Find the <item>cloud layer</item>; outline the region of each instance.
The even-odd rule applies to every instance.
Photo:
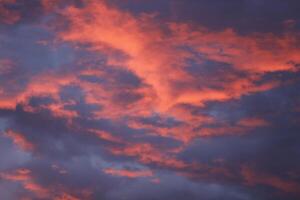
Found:
[[[126,199],[134,200],[197,199],[211,200],[216,199],[240,200],[261,199],[278,199],[297,200],[300,196],[300,147],[299,143],[300,101],[299,90],[300,61],[299,14],[294,10],[300,6],[298,1],[288,0],[288,4],[278,1],[258,1],[236,0],[230,2],[204,0],[187,2],[176,0],[159,1],[53,0],[32,1],[18,0],[0,0],[0,144],[2,161],[0,165],[0,198],[11,200],[21,199],[56,200],[99,199],[115,200]]]

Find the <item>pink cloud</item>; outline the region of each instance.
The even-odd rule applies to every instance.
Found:
[[[130,178],[147,177],[151,177],[153,176],[153,172],[149,170],[134,170],[118,169],[111,168],[107,168],[103,171],[107,174],[109,174],[115,176],[121,176]]]
[[[8,130],[5,134],[7,137],[11,138],[11,139],[15,145],[16,145],[21,149],[25,151],[33,151],[35,147],[34,148],[34,144],[33,144],[27,140],[23,134],[16,132],[12,130]]]

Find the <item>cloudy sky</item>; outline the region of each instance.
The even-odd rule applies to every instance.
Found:
[[[300,8],[299,0],[0,0],[0,200],[7,200],[284,200],[300,200]]]

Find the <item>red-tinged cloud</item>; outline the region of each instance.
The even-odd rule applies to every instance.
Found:
[[[41,198],[45,198],[45,197],[49,196],[49,191],[45,188],[44,188],[41,186],[33,182],[25,182],[24,184],[24,188],[29,191],[33,192],[37,196]]]
[[[21,85],[18,87],[26,87],[22,91],[11,94],[9,86],[3,88],[3,94],[0,98],[0,107],[7,108],[13,108],[19,103],[23,103],[27,101],[30,97],[35,96],[51,96],[57,99],[61,87],[65,85],[70,84],[74,78],[74,75],[70,74],[65,75],[58,74],[54,74],[50,72],[39,74],[35,76],[30,77],[28,81],[25,86]],[[11,84],[18,84],[17,81],[19,80],[13,80]],[[59,109],[54,104],[53,108],[54,111]]]
[[[32,171],[27,169],[18,169],[18,170],[11,172],[3,172],[1,173],[1,177],[7,180],[12,181],[20,182],[23,185],[24,189],[25,189],[33,193],[38,197],[41,198],[45,198],[49,196],[49,190],[34,182],[32,175]]]
[[[93,0],[58,0],[26,1],[0,0],[0,21],[3,25],[0,32],[0,134],[0,157],[5,158],[0,164],[0,199],[53,199],[57,200],[98,199],[116,200],[124,198],[132,200],[149,199],[220,199],[269,199],[269,193],[277,200],[278,190],[287,200],[297,199],[299,186],[299,126],[296,122],[299,118],[299,68],[300,58],[298,21],[279,12],[275,21],[281,20],[282,32],[271,32],[239,30],[234,24],[249,20],[242,15],[228,24],[225,20],[218,20],[222,25],[213,28],[209,24],[225,13],[190,13],[196,18],[200,14],[201,20],[177,19],[178,6],[204,8],[230,11],[235,17],[242,10],[272,30],[271,24],[266,24],[257,13],[251,15],[252,9],[259,13],[265,5],[276,10],[268,0],[263,3],[245,2],[242,6],[232,2],[201,0],[192,2],[162,1],[154,0],[150,2]],[[240,166],[253,162],[259,171],[245,166],[240,173]],[[258,187],[266,188],[268,192],[261,191]],[[16,196],[11,195],[13,190],[17,190]],[[266,13],[266,20],[272,14]],[[243,23],[246,27],[252,24]],[[207,19],[207,25],[202,19]]]
[[[15,145],[16,145],[21,149],[25,151],[33,151],[34,149],[34,144],[33,144],[29,141],[25,137],[23,134],[16,132],[12,130],[7,130],[9,131],[6,131],[5,135],[11,139]]]
[[[36,178],[34,171],[27,169],[18,169],[14,171],[10,171],[2,172],[0,173],[0,177],[5,180],[20,183],[24,189],[31,193],[28,198],[50,199],[61,200],[76,200],[80,199],[73,195],[68,191],[64,191],[66,187],[62,187],[58,185],[44,186],[43,184],[39,183],[35,180]],[[80,193],[83,198],[90,198],[87,196],[90,196],[90,192],[86,191],[78,191],[76,192]],[[27,194],[19,198],[27,198]]]
[[[297,34],[293,35],[287,34],[283,36],[278,36],[271,34],[260,34],[245,36],[240,36],[231,29],[226,30],[222,32],[213,32],[201,29],[190,32],[191,28],[187,25],[177,24],[172,24],[172,29],[179,35],[180,41],[184,42],[193,46],[201,53],[203,53],[211,59],[228,63],[232,63],[234,67],[254,73],[259,73],[283,70],[296,70],[290,61],[297,63],[299,62],[299,49],[296,44],[298,39]]]
[[[93,133],[98,137],[103,140],[104,140],[115,143],[124,143],[124,141],[123,140],[119,138],[114,136],[108,132],[99,130],[88,130]]]
[[[251,127],[256,128],[256,127],[265,126],[269,125],[269,124],[266,120],[258,118],[244,118],[246,119],[241,119],[238,123],[239,125],[247,127]]]
[[[14,173],[9,173],[1,172],[1,178],[13,181],[25,181],[29,179],[30,179],[30,175],[31,171],[27,169],[19,169]]]
[[[0,59],[0,73],[1,75],[5,74],[4,75],[10,72],[14,66],[15,65],[13,61],[9,59]]]
[[[200,135],[204,137],[228,135],[241,135],[249,133],[249,132],[259,128],[268,126],[269,124],[266,120],[258,118],[243,118],[245,119],[241,119],[233,125],[226,123],[214,124],[217,126],[211,127],[205,127],[200,130]]]
[[[153,176],[153,172],[149,170],[133,170],[121,169],[107,168],[103,171],[107,174],[109,174],[115,176],[119,176],[131,178],[147,177],[151,177]]]
[[[16,11],[11,10],[6,7],[12,4],[16,3],[16,0],[1,0],[0,3],[0,23],[9,24],[13,24],[19,21],[21,17],[20,18],[20,14]]]
[[[66,193],[63,194],[59,197],[55,197],[54,200],[81,200],[79,198],[72,196]]]
[[[250,168],[246,166],[245,165],[242,169],[242,174],[244,177],[245,183],[250,185],[253,186],[257,185],[258,184],[267,185],[278,189],[285,192],[290,193],[298,193],[299,195],[300,184],[297,182],[283,179],[274,175],[269,174],[265,173],[261,173],[257,172]]]
[[[165,24],[171,33],[166,34],[155,21],[151,15],[142,15],[137,18],[128,13],[106,5],[104,1],[91,1],[83,8],[70,7],[62,13],[69,21],[68,29],[59,35],[62,40],[83,44],[90,44],[90,50],[106,53],[110,65],[126,67],[146,82],[152,86],[158,97],[155,108],[160,111],[165,111],[176,104],[185,103],[190,103],[198,105],[206,101],[211,101],[215,100],[222,101],[234,98],[238,98],[242,95],[266,90],[276,87],[276,83],[268,83],[258,86],[254,82],[260,79],[259,75],[264,73],[285,70],[292,71],[297,69],[292,63],[298,63],[300,59],[298,55],[299,49],[295,44],[297,37],[293,35],[286,35],[281,37],[272,35],[260,35],[240,36],[232,30],[227,30],[220,32],[212,32],[202,27],[193,28],[188,25],[175,23]],[[204,60],[199,58],[200,55],[206,59],[230,64],[237,70],[247,73],[247,77],[243,79],[239,77],[233,79],[227,83],[220,83],[219,87],[224,89],[205,88],[205,82],[203,88],[197,88],[197,78],[192,76],[185,71],[187,65],[186,60],[191,59],[201,65]],[[119,55],[118,50],[129,58],[118,60]],[[175,83],[181,83],[183,87],[176,87]],[[191,55],[190,50],[196,53]]]
[[[128,13],[120,11],[109,7],[102,2],[95,2],[89,4],[83,9],[70,8],[66,10],[64,15],[70,20],[70,29],[59,36],[64,40],[91,44],[92,50],[100,51],[108,54],[108,63],[112,65],[118,65],[126,67],[144,80],[153,87],[158,97],[158,108],[162,106],[170,107],[164,104],[170,104],[172,96],[171,81],[176,81],[177,77],[189,80],[189,76],[181,69],[184,65],[183,60],[186,56],[186,52],[177,51],[172,45],[172,41],[167,40],[156,24],[152,23],[152,16],[141,16],[141,19],[137,19]],[[129,57],[129,59],[118,61],[114,51],[119,51]],[[102,19],[101,21],[97,20],[93,20],[89,23],[86,21],[85,14],[90,12],[90,18]],[[83,31],[80,33],[72,31],[79,28]],[[164,74],[168,74],[168,76],[161,76]]]
[[[159,22],[169,31],[164,30],[154,15],[142,14],[136,17],[130,13],[107,5],[105,1],[88,1],[80,8],[70,6],[61,13],[68,22],[67,28],[57,34],[61,40],[72,42],[76,45],[88,45],[87,50],[106,55],[108,67],[125,69],[133,73],[147,85],[134,90],[122,91],[116,89],[109,91],[103,88],[99,84],[83,82],[78,83],[87,95],[87,102],[104,106],[101,111],[95,111],[97,116],[107,116],[115,118],[120,116],[135,115],[150,116],[154,111],[164,115],[168,115],[184,122],[181,128],[167,129],[156,128],[155,132],[162,136],[173,137],[186,142],[201,135],[222,135],[222,130],[212,130],[217,134],[208,134],[205,128],[202,134],[197,127],[205,122],[197,116],[188,116],[187,111],[179,112],[178,107],[185,104],[203,107],[206,102],[213,101],[228,101],[232,99],[237,99],[245,95],[266,91],[279,86],[280,82],[272,80],[259,83],[265,73],[281,71],[298,71],[293,63],[298,63],[300,59],[298,55],[299,49],[295,43],[297,36],[292,34],[280,36],[259,34],[242,36],[230,29],[217,32],[213,32],[203,27],[193,27],[187,24]],[[220,74],[215,79],[213,74],[208,77],[195,75],[188,72],[188,60],[192,60],[195,64],[200,66],[198,70],[202,70],[200,65],[205,65],[206,60],[223,63],[232,67]],[[135,102],[131,104],[123,104],[122,100],[136,98]],[[144,127],[134,122],[133,127]],[[223,132],[232,131],[226,127]],[[97,77],[103,77],[99,71]]]
[[[122,148],[123,147],[118,147],[110,149],[111,152],[116,155],[123,156],[133,157],[137,159],[140,163],[147,164],[152,165],[150,164],[156,165],[160,167],[165,168],[182,169],[188,166],[188,164],[180,160],[175,158],[174,155],[170,155],[169,153],[165,153],[161,152],[150,144],[130,144],[126,146]]]

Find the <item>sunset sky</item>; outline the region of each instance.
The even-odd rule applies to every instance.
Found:
[[[300,200],[300,0],[0,0],[0,200]]]

